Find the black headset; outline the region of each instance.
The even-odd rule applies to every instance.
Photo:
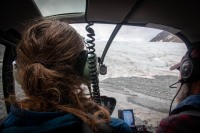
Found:
[[[91,76],[91,72],[94,71],[91,69],[97,69],[97,74],[99,74],[97,58],[97,56],[95,55],[92,57],[89,55],[87,50],[84,50],[79,54],[75,68],[76,72],[78,72],[79,75],[87,79],[88,80],[90,80]]]
[[[181,77],[184,82],[194,82],[200,79],[200,57],[191,57],[191,54],[194,48],[189,49],[188,51],[182,59],[180,66],[180,71]]]

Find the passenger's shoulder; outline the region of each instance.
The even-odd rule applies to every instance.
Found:
[[[178,121],[182,122],[183,120],[187,120],[192,119],[191,116],[183,114],[175,114],[170,116],[169,116],[165,118],[163,118],[161,122],[167,122],[171,123],[180,122]]]
[[[193,131],[198,131],[196,130],[200,129],[199,127],[200,127],[197,123],[199,123],[200,119],[197,119],[192,116],[191,116],[184,114],[174,114],[176,115],[172,115],[165,118],[161,120],[161,121],[156,132],[157,133],[186,133]]]

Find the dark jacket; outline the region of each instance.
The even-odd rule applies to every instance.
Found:
[[[177,105],[175,109],[172,111],[171,115],[161,121],[158,128],[156,132],[159,133],[199,133],[200,131],[200,95],[191,95]],[[193,114],[191,113],[186,113],[189,112],[194,112]]]
[[[68,132],[81,133],[82,131],[82,126],[83,122],[77,117],[74,115],[69,113],[69,114],[58,112],[37,112],[24,110],[11,106],[11,110],[8,116],[4,121],[2,124],[1,132],[4,133],[48,133],[55,133]],[[117,131],[119,133],[132,133],[132,131],[128,125],[123,121],[119,119],[113,118],[112,117],[109,126],[113,129]]]

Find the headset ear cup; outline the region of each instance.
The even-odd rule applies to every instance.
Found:
[[[77,60],[76,66],[75,67],[75,71],[81,76],[83,76],[83,74],[85,67],[87,61],[88,55],[86,50],[85,50],[81,51],[81,52],[78,57]]]
[[[87,58],[87,60],[84,67],[83,72],[83,77],[87,79],[88,80],[89,80],[93,77],[90,76],[94,76],[93,75],[96,76],[97,73],[97,77],[99,75],[98,62],[98,60],[96,54],[92,55],[89,55]],[[90,74],[92,73],[92,75]]]
[[[90,80],[90,74],[89,61],[87,57],[87,59],[83,70],[83,74],[82,74],[84,78],[87,78],[85,79]]]
[[[192,73],[190,77],[190,81],[193,82],[194,82],[200,79],[200,65],[199,61],[200,59],[198,58],[193,58],[191,59],[193,66],[193,68]]]
[[[192,61],[188,58],[184,59],[181,63],[180,70],[181,76],[184,81],[189,81],[192,76],[193,72],[193,65]]]
[[[97,77],[99,73],[98,66],[98,62],[96,54],[92,55],[94,54],[89,55],[87,50],[83,50],[80,54],[78,58],[77,63],[75,69],[78,73],[81,76],[88,80],[92,79],[91,78],[91,74],[89,73],[92,73],[95,77],[95,72],[97,72]]]
[[[200,78],[200,65],[199,61],[200,63],[200,58],[198,53],[198,49],[195,56],[195,51],[194,50],[193,56],[192,58],[192,53],[194,49],[194,47],[193,47],[189,49],[185,55],[186,56],[183,56],[180,67],[180,71],[181,77],[184,82],[194,82],[199,80]]]

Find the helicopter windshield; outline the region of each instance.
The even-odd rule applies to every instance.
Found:
[[[159,123],[161,119],[168,115],[170,104],[172,97],[176,91],[176,89],[170,89],[168,86],[178,80],[178,71],[170,71],[169,68],[174,64],[180,61],[182,56],[187,50],[185,43],[181,39],[174,35],[168,32],[162,30],[150,28],[134,26],[122,26],[118,33],[114,39],[107,53],[105,58],[104,63],[107,67],[107,75],[99,75],[99,83],[101,95],[104,95],[110,97],[114,97],[117,101],[117,103],[114,111],[112,114],[113,117],[118,117],[118,109],[134,109],[135,119],[135,124],[145,124],[150,131],[154,132]],[[114,29],[115,25],[107,24],[101,24],[95,23],[92,27],[95,32],[95,47],[97,55],[101,57],[102,53],[111,34]],[[85,29],[86,24],[72,24],[73,27],[83,36],[87,39],[87,33]]]

